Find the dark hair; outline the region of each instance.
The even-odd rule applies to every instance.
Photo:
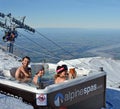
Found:
[[[65,70],[69,70],[68,69],[67,65],[63,64],[62,67],[64,67]]]
[[[44,70],[44,66],[42,65],[40,65],[37,73],[36,72],[36,76],[39,72],[39,71]]]
[[[61,66],[57,66],[56,70],[57,74],[58,74],[64,71],[68,70],[68,69],[67,65],[63,65]]]
[[[30,57],[26,56],[22,58],[22,62],[26,57],[30,62]]]
[[[57,73],[61,73],[62,71],[62,67],[61,66],[57,66],[56,71]]]

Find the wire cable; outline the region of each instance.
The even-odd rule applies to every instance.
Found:
[[[43,37],[55,45],[60,48],[65,52],[73,57],[77,57],[73,55],[73,54],[66,50],[62,47],[56,43],[52,40],[47,37],[41,33],[37,31],[36,31],[39,35]]]
[[[44,51],[45,49],[46,53],[51,53],[48,55],[54,55],[52,56],[57,58],[55,59],[62,59],[60,57],[55,55],[55,54],[44,47],[39,44],[41,43],[38,43],[33,40],[29,38],[25,35],[19,32],[19,34],[25,37],[35,45],[38,47],[41,47]]]
[[[21,46],[17,44],[14,44],[16,47],[26,50],[30,52],[34,52],[34,53],[39,55],[40,54],[44,55],[48,57],[56,59],[56,57],[52,57],[49,55],[45,55],[45,54],[38,51],[34,51],[30,49],[26,48],[24,48]]]

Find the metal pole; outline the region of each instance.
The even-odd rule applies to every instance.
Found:
[[[14,45],[12,41],[9,41],[7,44],[7,49],[9,53],[13,53],[13,47]]]
[[[11,40],[10,44],[10,48],[8,49],[10,49],[10,53],[13,53],[13,42]]]

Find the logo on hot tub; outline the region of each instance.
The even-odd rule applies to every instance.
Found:
[[[41,102],[43,102],[44,101],[46,97],[45,98],[44,94],[40,94],[38,98],[37,99]]]
[[[54,101],[55,106],[60,106],[61,103],[62,105],[64,98],[64,97],[62,93],[59,93],[55,96]]]
[[[47,104],[47,95],[45,94],[36,94],[36,104],[39,106],[46,106]]]

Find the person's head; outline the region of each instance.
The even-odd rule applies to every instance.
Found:
[[[61,66],[57,66],[56,71],[57,75],[66,76],[68,71],[67,65],[63,65]]]
[[[45,72],[44,70],[44,66],[42,65],[40,65],[39,68],[38,73],[37,71],[36,75],[41,76],[43,76]]]
[[[28,65],[30,62],[30,57],[26,56],[22,58],[22,63],[24,66],[28,66]]]
[[[68,69],[67,65],[63,64],[62,67],[64,67],[65,70],[68,71]]]

